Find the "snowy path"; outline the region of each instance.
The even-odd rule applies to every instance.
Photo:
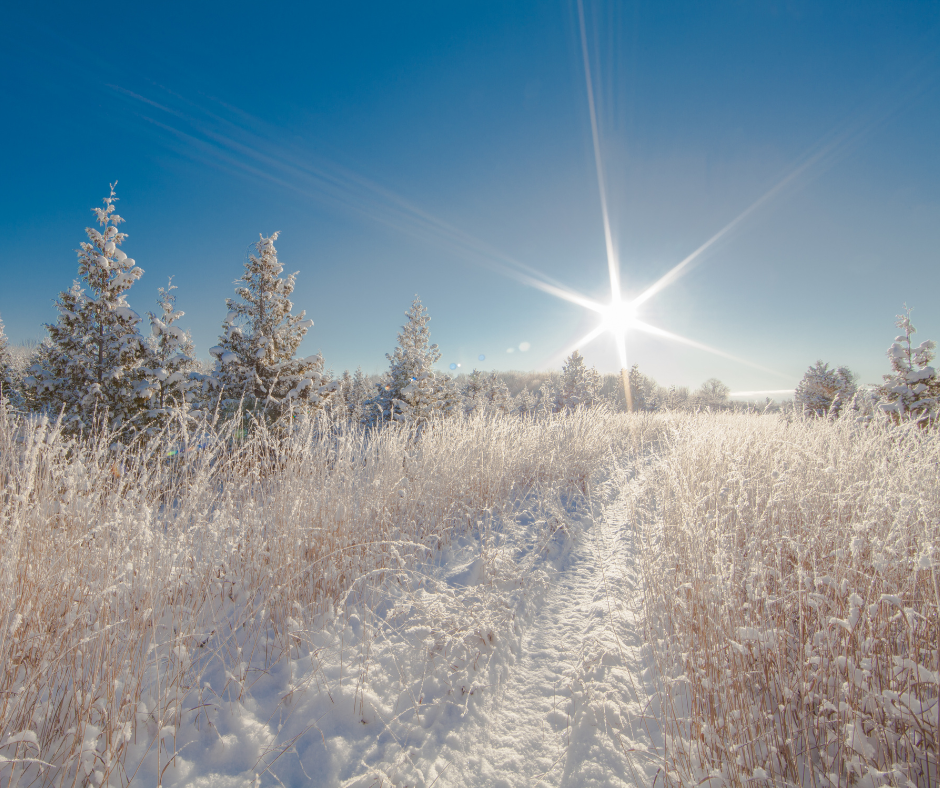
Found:
[[[446,746],[441,754],[450,764],[437,781],[441,786],[591,786],[651,785],[657,764],[649,753],[659,748],[658,728],[645,717],[649,700],[641,654],[642,641],[638,620],[641,588],[623,493],[588,523],[567,563],[553,580],[539,612],[523,633],[521,659],[511,668],[508,680],[490,693],[460,737],[460,747]]]
[[[417,582],[390,586],[384,617],[365,621],[351,611],[309,636],[313,651],[268,669],[243,671],[251,685],[240,701],[214,702],[204,716],[210,723],[177,734],[177,756],[164,775],[164,786],[230,788],[267,785],[426,788],[546,786],[653,786],[661,763],[662,737],[655,719],[655,672],[645,664],[641,622],[642,584],[628,514],[627,473],[612,469],[609,480],[585,505],[548,502],[541,515],[494,523],[494,530],[474,531],[457,537],[436,562],[408,575]],[[161,762],[140,747],[143,762],[133,786],[155,785]],[[203,674],[203,689],[211,695],[234,681],[218,667]]]

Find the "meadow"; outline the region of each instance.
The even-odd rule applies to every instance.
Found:
[[[590,515],[604,495],[624,499],[642,578],[633,598],[642,635],[643,717],[652,782],[674,785],[937,785],[940,670],[940,444],[936,430],[893,424],[741,413],[616,414],[602,408],[524,418],[482,415],[428,424],[419,437],[397,425],[378,431],[299,418],[285,431],[209,423],[180,425],[130,447],[108,434],[74,439],[47,419],[0,411],[0,784],[14,786],[246,784],[320,784],[295,776],[346,757],[345,784],[446,785],[442,769],[413,758],[394,772],[376,762],[363,765],[339,744],[389,739],[378,758],[407,749],[397,727],[434,711],[458,737],[467,708],[482,716],[516,664],[523,631],[558,565],[541,564],[590,532]],[[206,781],[232,753],[237,733],[258,746],[230,780]],[[436,580],[463,544],[476,550],[456,584]],[[525,527],[526,550],[500,550],[510,530]],[[326,732],[322,709],[341,708],[345,717]],[[248,717],[264,722],[246,733]],[[632,707],[622,703],[623,729]]]

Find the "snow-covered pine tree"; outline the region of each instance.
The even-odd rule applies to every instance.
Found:
[[[186,313],[175,309],[175,295],[172,291],[177,289],[171,277],[167,287],[158,289],[157,303],[160,308],[159,316],[151,311],[147,313],[151,324],[151,334],[147,343],[149,353],[146,362],[146,372],[149,383],[149,405],[147,417],[161,423],[171,416],[174,410],[185,406],[192,397],[191,392],[194,382],[190,376],[197,366],[193,357],[194,347],[189,332],[183,330],[174,323]]]
[[[229,310],[218,345],[210,349],[210,354],[217,359],[212,382],[220,389],[223,407],[230,412],[240,406],[272,420],[282,415],[292,403],[302,404],[309,410],[320,410],[338,386],[324,372],[324,362],[320,353],[298,360],[294,355],[313,321],[306,319],[303,311],[298,315],[292,315],[293,306],[289,298],[294,288],[296,273],[282,278],[283,266],[278,260],[274,244],[279,234],[268,237],[261,236],[245,265],[245,272],[236,289],[239,300],[228,298],[226,302]]]
[[[459,401],[454,383],[449,376],[435,372],[433,366],[441,356],[438,346],[430,343],[427,311],[416,294],[411,307],[405,314],[408,319],[398,336],[398,345],[392,354],[386,354],[390,367],[377,393],[366,405],[366,415],[374,425],[393,420],[420,426],[432,418],[451,415]]]
[[[554,409],[556,412],[575,409],[579,407],[590,407],[596,404],[602,383],[601,376],[594,368],[587,367],[583,357],[576,349],[566,360],[562,370],[561,390],[555,393]]]
[[[484,394],[486,386],[485,377],[485,373],[474,369],[460,389],[460,396],[463,412],[468,415],[483,411],[485,407],[485,398]]]
[[[360,365],[353,375],[350,417],[354,422],[362,422],[367,416],[367,404],[376,392],[376,384],[365,374]]]
[[[12,375],[12,371],[9,356],[9,347],[2,319],[0,319],[0,399],[8,401],[12,400],[12,393],[11,389],[13,384]]]
[[[655,394],[657,387],[656,381],[640,371],[638,364],[634,364],[630,369],[627,376],[630,388],[633,411],[647,411],[656,409]],[[627,405],[623,390],[622,376],[617,375],[616,402],[619,407],[625,410]]]
[[[794,404],[796,409],[818,416],[839,415],[843,408],[851,402],[857,388],[854,374],[845,366],[830,370],[828,364],[818,360],[815,365],[809,368],[796,388],[794,395]]]
[[[486,373],[474,369],[461,390],[460,395],[464,413],[468,415],[478,412],[498,413],[507,414],[512,411],[513,404],[508,387],[496,372]]]
[[[894,344],[886,351],[894,374],[883,376],[885,381],[880,391],[884,400],[880,407],[886,412],[898,418],[909,418],[917,422],[926,423],[936,419],[940,409],[940,379],[935,368],[929,365],[936,355],[936,342],[928,339],[915,348],[912,344],[912,335],[917,332],[910,320],[911,309],[907,309],[906,313],[897,316],[896,324],[904,333],[896,337]]]
[[[507,384],[501,379],[498,373],[494,371],[490,373],[486,380],[486,388],[484,393],[487,403],[488,409],[492,412],[506,415],[512,411],[513,404]]]
[[[328,409],[332,418],[341,421],[346,421],[351,418],[353,397],[353,378],[349,370],[345,370],[337,381],[337,387],[336,391],[328,403]]]
[[[375,388],[362,371],[361,366],[352,374],[346,369],[337,382],[338,387],[330,402],[330,411],[333,418],[357,424],[362,422],[365,402],[374,394]]]
[[[548,414],[554,412],[555,403],[558,393],[551,379],[543,381],[538,391],[537,397],[536,412],[542,414]]]
[[[56,324],[47,324],[48,338],[41,346],[37,362],[32,366],[26,382],[36,404],[54,413],[63,412],[65,423],[73,428],[90,426],[95,416],[105,417],[110,427],[118,427],[135,417],[146,402],[149,390],[142,366],[148,350],[139,332],[140,316],[127,305],[126,293],[144,272],[119,247],[128,236],[116,228],[124,220],[116,214],[114,184],[102,208],[93,209],[101,229],[85,228],[88,239],[78,251],[79,278],[70,289],[61,293],[56,303],[59,314]]]
[[[524,386],[513,400],[513,408],[517,415],[524,417],[530,416],[537,412],[537,398]]]

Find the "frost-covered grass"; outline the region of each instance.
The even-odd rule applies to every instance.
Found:
[[[451,694],[469,694],[473,679],[460,677],[485,660],[500,613],[443,604],[447,594],[428,597],[416,570],[458,534],[486,530],[493,518],[522,516],[533,501],[584,491],[592,474],[631,437],[626,417],[585,412],[541,420],[499,419],[453,420],[431,425],[416,444],[403,429],[391,428],[378,433],[318,431],[315,424],[300,425],[284,440],[260,428],[246,438],[228,430],[173,431],[138,449],[121,448],[109,435],[95,440],[70,440],[53,424],[0,410],[0,783],[11,785],[126,785],[140,769],[148,784],[170,778],[197,731],[225,738],[219,710],[245,704],[274,677],[286,677],[279,711],[287,709],[296,693],[352,692],[356,712],[368,723],[370,619],[390,612],[394,588],[412,614],[426,623],[426,656],[438,648],[446,661]],[[280,724],[253,761],[242,768],[262,773],[293,745],[276,737]],[[481,568],[508,583],[517,569],[484,563]],[[302,688],[291,673],[302,664],[306,672]],[[359,650],[346,650],[346,638],[357,640]],[[314,716],[299,731],[317,729]]]
[[[882,424],[860,426],[848,419],[787,422],[775,417],[703,414],[662,418],[665,428],[657,448],[635,482],[634,517],[642,533],[648,637],[666,690],[660,697],[660,716],[667,721],[665,768],[674,783],[688,785],[936,786],[938,782],[938,675],[940,548],[940,442],[937,431]]]
[[[645,771],[652,762],[668,784],[937,786],[940,497],[939,433],[901,426],[739,414],[614,415],[602,410],[538,419],[456,419],[432,425],[417,443],[398,427],[374,434],[299,424],[286,439],[259,428],[245,437],[230,428],[175,430],[141,447],[126,449],[112,438],[72,441],[51,424],[0,410],[0,785],[243,785],[257,774],[264,785],[446,785],[466,773],[439,754],[468,752],[459,732],[489,719],[480,698],[504,690],[557,559],[563,567],[568,527],[587,535],[601,497],[591,481],[626,489],[595,549],[622,527],[630,530],[643,583],[604,581],[599,611],[608,611],[615,636],[633,637],[611,611],[634,608],[643,594],[644,664],[620,660],[635,673],[637,713],[609,686],[591,690],[622,717],[618,730],[647,730],[649,745],[620,745]],[[582,745],[568,744],[572,765]]]

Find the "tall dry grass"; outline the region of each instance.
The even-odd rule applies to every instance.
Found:
[[[661,441],[634,481],[634,516],[642,534],[648,637],[666,690],[659,696],[659,712],[667,724],[665,771],[673,783],[685,785],[936,786],[938,782],[940,595],[940,438],[937,431],[879,423],[861,426],[849,420],[787,420],[753,415],[697,415],[664,417]]]
[[[171,429],[146,444],[128,448],[108,437],[69,439],[54,422],[0,411],[0,781],[10,786],[127,784],[141,764],[126,757],[143,743],[159,775],[172,764],[180,726],[211,726],[210,708],[249,692],[254,679],[303,644],[291,633],[316,631],[340,607],[355,600],[367,606],[387,573],[421,560],[445,543],[455,530],[474,527],[481,516],[509,509],[547,489],[582,490],[619,441],[630,439],[624,417],[587,412],[538,420],[500,419],[453,420],[430,425],[418,441],[395,426],[376,434],[299,421],[285,437],[259,427],[246,436],[230,428]],[[224,666],[225,686],[206,690],[200,680],[209,665]]]

